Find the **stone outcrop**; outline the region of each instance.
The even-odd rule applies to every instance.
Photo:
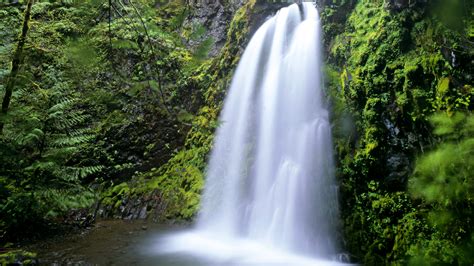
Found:
[[[191,30],[194,30],[199,27],[204,27],[205,31],[203,34],[196,39],[191,39],[187,40],[187,45],[192,48],[199,46],[204,41],[211,39],[212,43],[209,50],[208,56],[213,57],[217,55],[225,43],[228,25],[237,9],[245,2],[242,0],[229,0],[231,1],[215,0],[212,1],[208,0],[192,0],[188,2],[190,8],[190,12],[184,23],[183,27]]]
[[[386,0],[385,3],[385,8],[389,9],[387,10],[400,11],[407,8],[412,7],[418,4],[423,4],[427,3],[427,0]]]
[[[190,8],[190,12],[183,24],[183,28],[186,28],[191,31],[195,30],[200,27],[204,27],[205,32],[195,39],[189,39],[185,42],[191,49],[196,48],[202,43],[209,39],[212,41],[209,49],[208,56],[211,57],[217,56],[219,52],[226,42],[227,36],[227,32],[229,24],[238,9],[248,1],[242,0],[192,0],[188,2]],[[281,8],[290,4],[292,1],[275,1],[257,0],[254,9],[252,18],[250,20],[250,26],[249,35],[251,36],[265,20],[272,16]]]

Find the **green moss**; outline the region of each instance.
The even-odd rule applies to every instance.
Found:
[[[394,179],[393,161],[403,154],[409,160],[422,152],[435,141],[428,118],[437,110],[451,115],[460,110],[472,110],[472,80],[469,65],[453,66],[447,55],[446,50],[455,52],[470,59],[473,53],[466,47],[471,47],[461,33],[452,30],[435,15],[430,13],[437,4],[416,5],[396,12],[387,10],[382,1],[365,1],[357,1],[352,10],[345,9],[347,20],[342,20],[344,28],[332,25],[330,29],[339,29],[338,35],[326,35],[329,54],[327,71],[329,94],[334,104],[334,138],[339,164],[337,172],[341,185],[343,207],[342,211],[347,249],[363,264],[409,263],[407,258],[421,238],[429,238],[433,232],[422,226],[425,222],[421,211],[412,210],[414,204],[407,195],[406,182],[410,174],[411,164],[406,165],[406,170],[397,173],[398,178]],[[328,20],[339,12],[336,5],[328,7]],[[396,207],[403,210],[396,215],[385,210]],[[352,131],[345,129],[348,119],[356,128]],[[371,185],[374,181],[378,184],[374,190]],[[409,235],[419,229],[415,236]]]
[[[22,250],[10,250],[8,251],[0,254],[0,264],[3,265],[37,265],[37,261],[36,259],[37,255],[34,253]]]
[[[186,87],[193,86],[202,95],[204,102],[192,119],[192,125],[186,137],[184,148],[176,153],[168,162],[159,168],[145,173],[141,173],[134,177],[131,182],[121,184],[110,189],[104,194],[105,198],[103,202],[107,205],[115,204],[117,208],[125,197],[130,198],[145,197],[159,191],[166,207],[162,218],[190,220],[194,217],[199,207],[200,197],[204,182],[204,177],[206,169],[207,157],[212,147],[213,133],[218,125],[217,121],[223,97],[238,61],[240,50],[248,40],[248,29],[252,11],[255,1],[249,1],[237,11],[229,27],[227,40],[219,55],[215,58],[207,61],[194,71],[189,72],[189,76],[182,78],[179,84]]]

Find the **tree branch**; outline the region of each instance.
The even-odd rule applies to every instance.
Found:
[[[8,110],[10,104],[14,86],[15,86],[16,77],[19,71],[22,61],[23,48],[26,41],[27,34],[29,29],[29,23],[31,16],[31,10],[34,0],[28,0],[27,6],[25,11],[21,35],[20,36],[14,54],[12,62],[12,69],[6,83],[5,92],[2,103],[1,112],[2,120],[0,120],[0,135],[2,134],[4,125],[4,121],[3,120],[7,114]]]

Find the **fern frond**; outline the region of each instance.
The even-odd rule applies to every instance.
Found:
[[[68,132],[70,136],[74,136],[72,137],[83,135],[90,135],[92,134],[88,134],[92,131],[88,128],[82,128],[78,129],[73,129]]]
[[[78,125],[85,122],[89,117],[88,115],[76,114],[70,114],[72,115],[64,116],[58,116],[53,122],[53,124],[57,129],[62,130],[77,126]]]
[[[65,167],[62,172],[61,170],[62,179],[69,181],[78,180],[100,171],[104,168],[103,166],[99,165],[96,166],[75,167]]]
[[[92,135],[76,135],[78,136],[74,136],[68,137],[70,136],[61,137],[56,139],[52,142],[52,146],[57,147],[61,147],[72,146],[88,142],[94,138],[94,136]]]
[[[90,190],[81,186],[77,185],[73,187],[68,189],[49,188],[38,190],[34,192],[34,196],[42,206],[46,206],[47,211],[45,214],[45,218],[54,217],[62,213],[72,209],[76,209],[88,207],[92,205],[96,199],[96,195]]]
[[[53,161],[36,161],[36,162],[29,166],[24,169],[27,171],[32,171],[30,172],[39,171],[53,171],[58,168],[58,165]]]
[[[60,102],[57,103],[48,109],[48,113],[54,113],[59,111],[63,111],[71,108],[75,102],[74,100],[70,99],[65,99]]]
[[[69,157],[76,153],[80,150],[80,147],[76,146],[68,146],[64,147],[49,147],[49,149],[45,152],[43,157],[47,160],[57,160],[62,159],[64,160]]]
[[[34,128],[31,132],[24,136],[20,139],[19,143],[23,145],[30,145],[36,143],[34,142],[39,142],[44,135],[44,133],[41,129],[37,128]]]

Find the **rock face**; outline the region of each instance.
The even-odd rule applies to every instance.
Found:
[[[231,1],[215,0],[212,1],[208,0],[203,1],[201,0],[192,0],[188,3],[191,11],[186,19],[183,26],[195,32],[200,27],[204,27],[205,32],[195,39],[190,38],[187,42],[187,45],[192,48],[196,48],[203,42],[207,40],[212,40],[208,55],[212,57],[216,56],[225,43],[228,25],[237,9],[246,1],[242,0],[229,0]]]
[[[236,11],[248,1],[242,0],[189,0],[190,13],[184,22],[183,27],[193,31],[199,31],[199,27],[205,29],[203,34],[201,34],[196,38],[190,38],[185,43],[192,49],[196,49],[204,42],[211,39],[211,44],[209,48],[208,56],[213,57],[217,55],[226,42],[228,26]],[[250,23],[250,34],[251,36],[265,20],[275,14],[281,8],[289,5],[292,1],[277,1],[257,0]]]
[[[161,219],[163,215],[166,207],[165,203],[162,199],[163,195],[157,190],[153,190],[150,194],[142,196],[128,196],[121,200],[120,205],[116,208],[109,205],[103,205],[99,206],[97,215],[102,218],[110,218],[110,217],[127,220],[142,219],[152,218],[155,221]]]
[[[187,41],[191,49],[199,46],[201,42],[207,38],[213,38],[215,41],[210,50],[208,56],[217,56],[211,60],[214,64],[202,76],[213,79],[213,84],[226,83],[227,74],[230,78],[233,69],[247,41],[262,23],[282,7],[289,5],[289,3],[270,3],[265,0],[258,0],[254,2],[229,0],[227,2],[219,1],[196,1],[189,4],[190,13],[184,22],[187,28],[182,31],[193,29],[190,25],[199,25],[207,28],[199,40]],[[106,193],[106,198],[98,209],[98,215],[102,217],[115,217],[125,219],[170,219],[179,218],[188,219],[196,205],[192,199],[195,192],[193,187],[198,187],[198,181],[202,178],[199,171],[200,163],[196,158],[200,158],[204,161],[207,152],[205,148],[197,149],[186,147],[190,149],[176,155],[185,157],[192,154],[193,163],[187,163],[182,159],[176,159],[168,164],[163,172],[150,170],[144,182],[150,182],[167,174],[166,179],[183,180],[175,185],[185,187],[182,193],[187,193],[187,200],[177,203],[169,197],[166,191],[169,187],[164,187],[151,191],[152,186],[142,189],[141,182],[129,182],[129,186],[116,189],[112,189]],[[201,90],[191,87],[196,93],[212,95],[207,103],[201,102],[200,106],[204,105],[209,111],[206,116],[202,115],[197,118],[214,119],[209,113],[218,112],[218,103],[222,100],[221,93],[225,87],[206,87]],[[195,147],[206,147],[207,137],[210,133],[207,129],[208,125],[204,124],[191,130],[190,140],[198,142]],[[125,141],[129,148],[121,147],[125,151],[135,147],[131,141]],[[126,134],[121,134],[118,138],[126,138]],[[178,204],[178,206],[167,207],[173,204]],[[154,165],[163,165],[160,161]],[[156,142],[159,149],[161,142]],[[180,193],[177,197],[184,197]],[[158,156],[150,153],[149,156]],[[131,155],[126,154],[127,158]]]
[[[409,5],[410,1],[408,0],[387,0],[385,3],[385,5],[387,9],[396,10],[400,10],[405,8]]]
[[[389,10],[399,11],[404,9],[410,7],[414,6],[418,4],[423,4],[427,3],[427,0],[386,0],[385,3],[385,8]]]
[[[316,0],[316,2],[317,6],[322,7],[328,6],[332,6],[336,5],[337,6],[341,6],[341,4],[337,2],[341,2],[341,1],[327,0]],[[347,5],[345,4],[352,5],[353,5],[358,1],[354,0],[349,0],[345,1],[342,1],[343,2],[342,5]]]
[[[252,16],[250,20],[250,24],[249,37],[255,33],[255,32],[264,22],[266,20],[272,16],[281,8],[292,4],[285,1],[273,1],[275,2],[264,0],[257,0],[256,4],[254,8]]]

